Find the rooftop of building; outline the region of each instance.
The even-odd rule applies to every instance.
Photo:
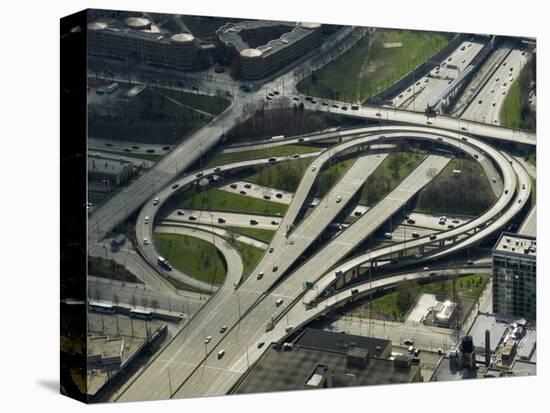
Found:
[[[352,348],[360,348],[368,350],[370,356],[380,357],[384,354],[387,347],[391,353],[391,341],[378,338],[366,337],[329,331],[311,328],[307,328],[302,334],[298,336],[294,342],[296,346],[319,350],[337,352],[345,354]]]
[[[275,53],[296,42],[310,35],[315,30],[322,25],[318,23],[269,21],[265,20],[257,20],[255,21],[244,21],[236,23],[228,23],[219,28],[217,32],[219,40],[223,43],[228,46],[234,47],[242,57],[253,58],[257,58]],[[241,35],[241,31],[261,29],[270,27],[273,26],[288,26],[289,31],[284,33],[278,38],[270,40],[266,44],[253,48],[251,48]]]
[[[511,369],[513,376],[532,376],[536,375],[536,363],[527,361],[520,360],[516,360],[513,365]]]
[[[176,32],[157,25],[152,22],[148,19],[144,17],[128,17],[124,20],[109,18],[100,18],[88,23],[88,30],[93,31],[109,31],[110,33],[141,38],[156,41],[160,43],[176,43],[180,44],[193,42],[195,38],[191,33],[183,31],[187,28],[184,26],[179,27],[182,31]]]
[[[503,253],[509,255],[513,255],[536,258],[536,237],[525,235],[521,235],[513,233],[503,232],[495,246],[493,252],[496,253]]]
[[[465,368],[455,367],[451,360],[448,356],[443,356],[438,363],[429,381],[454,381],[468,379],[483,378],[485,374],[485,369],[479,369],[472,370]]]
[[[88,154],[88,172],[102,173],[109,174],[118,174],[127,168],[131,166],[131,162],[120,157],[117,159],[100,155]]]
[[[468,335],[472,336],[473,342],[476,348],[481,349],[485,349],[485,331],[489,329],[490,345],[490,349],[494,352],[502,341],[510,327],[513,320],[512,318],[497,316],[495,314],[483,313],[478,313],[468,331]]]
[[[288,347],[272,344],[237,385],[233,392],[239,394],[250,393],[311,389],[318,388],[311,383],[320,383],[322,376],[320,368],[329,375],[332,382],[332,387],[341,387],[385,384],[408,383],[414,381],[420,374],[420,367],[416,365],[409,365],[405,367],[399,367],[393,360],[370,357],[364,367],[356,365],[347,365],[348,357],[347,353],[319,350],[296,346]],[[352,353],[359,351],[353,348]]]

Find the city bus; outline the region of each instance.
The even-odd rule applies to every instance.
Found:
[[[105,88],[105,92],[108,94],[110,94],[117,90],[119,88],[119,84],[116,82],[113,83],[109,85]]]
[[[128,315],[132,318],[142,319],[147,320],[151,320],[153,316],[153,314],[151,311],[135,309],[131,309]]]
[[[108,314],[114,314],[115,312],[115,308],[113,305],[97,302],[89,302],[89,310],[94,312]]]

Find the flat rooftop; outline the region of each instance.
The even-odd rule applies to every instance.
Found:
[[[470,379],[483,378],[485,373],[485,369],[470,370],[463,368],[459,368],[451,367],[450,360],[448,356],[443,356],[440,360],[435,369],[429,381],[455,381],[459,380]]]
[[[217,32],[219,40],[227,46],[233,47],[245,57],[254,57],[267,56],[276,52],[308,36],[321,25],[317,23],[305,23],[259,20],[257,21],[245,21],[237,23],[228,23],[219,28]],[[251,49],[239,32],[243,31],[260,29],[264,28],[267,29],[272,26],[288,26],[289,31],[284,33],[278,38],[270,40],[265,44]]]
[[[154,41],[161,43],[184,43],[193,42],[196,38],[190,33],[183,30],[187,30],[185,26],[181,27],[181,31],[171,31],[157,25],[143,17],[129,17],[123,20],[119,20],[110,18],[101,18],[88,23],[88,31],[101,31],[116,35],[126,36],[144,39]]]
[[[500,237],[492,252],[496,253],[500,253],[508,255],[515,255],[528,257],[536,259],[536,238],[531,236],[504,232]]]
[[[343,387],[385,384],[408,383],[415,381],[420,381],[420,368],[417,364],[406,367],[396,367],[393,360],[370,357],[365,367],[351,367],[347,365],[347,355],[343,353],[318,350],[295,346],[286,350],[280,345],[272,344],[237,385],[232,393],[238,394],[311,389],[318,388],[310,383],[320,382],[319,373],[320,367],[327,368],[332,382],[332,387]]]
[[[388,346],[391,353],[391,341],[383,339],[353,335],[311,328],[307,328],[294,342],[296,346],[319,350],[335,352],[346,354],[352,348],[360,348],[368,350],[370,356],[381,357]]]
[[[490,349],[494,352],[502,341],[507,332],[510,328],[510,324],[514,321],[510,318],[498,317],[493,314],[483,313],[479,313],[470,327],[467,334],[468,335],[472,336],[474,346],[478,349],[483,349],[480,351],[484,351],[485,345],[485,331],[490,330]]]
[[[530,362],[528,361],[516,360],[513,365],[511,371],[514,377],[515,376],[535,376],[536,374],[536,363]]]

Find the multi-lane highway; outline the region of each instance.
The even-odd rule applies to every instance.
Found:
[[[496,125],[500,125],[500,116],[505,99],[512,85],[519,75],[529,56],[524,50],[513,47],[497,65],[490,78],[486,81],[478,92],[475,98],[470,104],[462,115],[462,118]]]
[[[225,394],[264,350],[260,343],[282,340],[302,325],[335,307],[374,291],[390,288],[405,281],[426,278],[426,271],[397,274],[399,266],[433,260],[477,244],[508,224],[527,205],[531,190],[531,180],[526,166],[478,138],[485,138],[494,143],[502,141],[529,146],[537,145],[535,133],[502,127],[496,121],[506,92],[527,57],[516,49],[507,54],[507,66],[503,63],[481,88],[475,101],[467,108],[463,119],[440,115],[429,118],[417,111],[464,69],[484,46],[480,43],[464,42],[431,76],[421,79],[394,100],[395,108],[356,105],[323,99],[308,99],[296,93],[296,83],[307,74],[312,65],[328,61],[339,54],[308,58],[293,70],[267,83],[255,85],[256,91],[244,93],[232,85],[236,97],[231,106],[172,150],[147,173],[112,198],[94,213],[89,223],[89,249],[91,254],[100,255],[108,250],[98,241],[136,209],[141,208],[136,225],[138,252],[123,252],[113,258],[128,264],[145,283],[139,294],[145,300],[158,302],[163,310],[188,306],[187,313],[195,315],[118,398],[122,401]],[[254,185],[245,195],[287,204],[287,213],[277,218],[227,212],[180,210],[161,217],[158,213],[171,196],[216,177],[224,182],[235,172],[248,167],[262,167],[289,158],[255,159],[204,168],[174,180],[221,139],[225,131],[242,120],[251,105],[266,104],[265,94],[278,88],[286,99],[276,99],[275,105],[283,106],[303,102],[307,109],[378,121],[379,126],[340,131],[335,130],[284,139],[277,142],[266,141],[229,149],[238,151],[270,146],[319,141],[336,144],[327,150],[301,155],[313,158],[294,194]],[[391,242],[378,245],[366,253],[357,249],[364,241],[374,238],[377,231],[443,170],[450,160],[449,153],[437,149],[452,150],[477,161],[485,171],[497,201],[479,217],[459,220],[455,228],[434,228],[428,221],[416,237],[407,236],[408,227],[400,218],[392,230],[394,236]],[[201,309],[195,310],[203,301],[183,302],[163,276],[168,274],[158,264],[154,232],[167,232],[194,236],[215,244],[227,261],[227,281],[218,287],[173,269],[169,275],[179,281],[213,294]],[[381,164],[395,144],[405,140],[425,145],[431,152],[421,164],[394,189],[376,204],[369,207],[350,205],[367,179]],[[258,221],[253,227],[275,230],[269,245],[245,236],[241,240],[267,250],[248,278],[243,279],[243,262],[237,250],[223,238],[229,236],[224,226],[250,227],[251,220]],[[368,283],[362,282],[327,296],[326,291],[342,275],[375,262],[385,262],[388,275]],[[355,162],[321,199],[316,199],[313,188],[323,172],[334,160],[354,156]],[[319,242],[323,233],[344,212],[360,212],[334,236]],[[435,278],[487,270],[470,265],[466,268],[439,271]],[[239,194],[246,183],[230,181],[221,185],[222,190]],[[522,227],[522,231],[533,232],[536,211],[534,207]],[[122,301],[135,301],[136,297],[128,289],[120,288]],[[100,295],[107,293],[106,285],[97,279],[90,279]],[[497,92],[493,84],[501,85],[493,105],[477,104],[477,98],[484,102]],[[305,284],[315,283],[313,290],[305,291]],[[399,256],[398,264],[388,261]]]
[[[235,89],[231,105],[202,128],[188,136],[184,141],[175,147],[144,175],[111,198],[97,210],[89,220],[88,245],[92,246],[116,226],[125,220],[149,198],[159,190],[163,188],[195,162],[220,141],[225,132],[244,119],[250,106],[264,104],[266,93],[280,86],[284,87],[293,88],[298,81],[308,73],[313,63],[319,65],[328,63],[343,53],[361,37],[354,36],[354,27],[347,27],[333,35],[331,42],[325,42],[316,52],[307,56],[290,70],[286,69],[272,80],[255,86],[256,90],[248,92],[244,92],[239,89]],[[172,84],[157,84],[158,88],[174,88]],[[124,82],[128,80],[121,77],[120,81]],[[349,37],[351,41],[345,41]]]
[[[410,109],[423,112],[431,100],[440,93],[468,66],[483,47],[484,43],[468,40],[457,46],[456,50],[452,53],[427,75],[417,80],[417,82],[398,93],[393,100],[393,106],[405,109]]]
[[[188,348],[201,347],[200,336],[194,338],[195,344],[178,338],[178,346],[170,346],[154,362],[150,368],[152,372],[165,370],[178,365],[182,367],[170,375],[178,374],[176,381],[181,379],[182,387],[174,393],[175,397],[204,394],[219,394],[217,388],[208,386],[210,380],[204,380],[204,376],[218,372],[220,381],[230,384],[242,371],[241,361],[237,361],[237,368],[230,361],[241,360],[243,348],[257,353],[258,349],[251,350],[249,341],[254,341],[262,338],[268,322],[273,318],[277,321],[283,311],[302,304],[298,300],[305,281],[314,280],[327,271],[365,238],[377,228],[375,216],[381,216],[379,226],[393,214],[392,207],[406,201],[409,196],[415,194],[422,186],[422,179],[428,179],[427,170],[444,166],[449,159],[431,156],[422,165],[425,169],[419,168],[398,187],[395,192],[386,197],[388,205],[382,201],[377,211],[376,206],[326,245],[314,256],[300,266],[272,289],[265,289],[277,279],[276,275],[266,284],[252,276],[233,292],[239,298],[238,313],[247,315],[241,317],[234,314],[234,300],[229,300],[229,296],[225,294],[227,303],[222,303],[218,293],[205,307],[206,310],[212,305],[227,307],[233,310],[220,312],[215,322],[210,322],[208,328],[211,334],[226,323],[228,330],[222,334],[217,333],[209,343],[202,355],[192,352],[183,354],[175,349],[184,346]],[[469,136],[467,140],[463,140],[461,135],[443,131],[430,136],[430,128],[419,128],[406,132],[397,132],[398,126],[384,131],[384,135],[376,134],[347,141],[331,150],[335,155],[339,151],[379,140],[381,135],[385,139],[410,137],[425,140],[432,140],[443,145],[461,145],[461,150],[469,151],[470,155],[488,155],[495,159],[501,169],[503,187],[510,189],[510,195],[503,193],[503,206],[497,202],[496,208],[505,208],[510,202],[511,192],[515,191],[516,176],[509,166],[510,162],[490,146]],[[147,391],[150,374],[148,369],[130,388],[121,399],[131,399],[139,393],[138,398],[161,398],[167,396],[159,389]],[[272,266],[280,250],[273,254],[258,267],[258,272],[266,265],[264,273],[275,272]],[[303,205],[307,196],[303,195],[294,198],[289,211],[293,210],[292,204]],[[219,362],[214,347],[218,352],[221,348],[226,351]],[[465,223],[463,230],[470,224],[471,233],[476,231],[477,220],[475,224]],[[279,307],[275,307],[273,301],[280,297],[284,303]],[[196,317],[206,314],[212,315],[212,311],[200,311]],[[311,187],[312,181],[305,176],[301,184],[305,182]],[[292,223],[297,215],[295,211],[290,214]],[[251,332],[241,339],[239,334],[245,335],[242,331]],[[278,332],[282,321],[274,325]],[[410,191],[404,190],[407,185],[413,185]],[[315,160],[320,166],[325,162]],[[231,346],[237,346],[239,350],[233,350]],[[322,208],[322,201],[316,208]],[[209,368],[210,362],[216,368]],[[206,173],[215,173],[212,169]],[[235,356],[228,356],[235,351]],[[454,237],[452,233],[446,237]],[[163,374],[157,373],[157,378]],[[294,231],[298,231],[299,224]]]

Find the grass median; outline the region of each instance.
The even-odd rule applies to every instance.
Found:
[[[261,168],[255,173],[245,178],[246,181],[268,187],[275,188],[291,192],[295,192],[298,187],[299,183],[307,168],[310,165],[314,158],[305,158],[303,159],[298,159],[290,160],[267,166]]]
[[[468,159],[455,159],[450,162],[435,179],[419,192],[415,211],[433,214],[437,213],[479,215],[497,201],[484,170],[476,161]],[[454,174],[453,170],[461,170],[460,174]]]
[[[243,243],[239,241],[235,241],[234,245],[239,251],[243,260],[243,280],[247,278],[255,267],[263,255],[265,251],[259,248]]]
[[[533,75],[532,60],[529,60],[525,66],[521,70],[520,74],[513,82],[503,103],[500,114],[501,121],[503,125],[512,128],[518,128],[535,131],[536,129],[536,111],[532,106],[529,100],[530,98],[531,84],[534,80]]]
[[[227,229],[240,234],[262,241],[266,243],[270,243],[275,233],[275,230],[261,229],[255,228],[233,227],[227,227]]]
[[[247,160],[275,157],[286,156],[296,154],[301,154],[315,152],[319,151],[321,148],[312,146],[302,145],[282,145],[279,146],[246,151],[223,153],[214,153],[208,156],[205,161],[204,167],[209,167],[229,163]]]
[[[364,205],[372,205],[376,203],[396,188],[401,181],[420,165],[420,164],[426,157],[425,153],[405,151],[398,151],[390,153],[367,179],[361,191],[359,199],[359,204]]]
[[[186,197],[178,206],[180,208],[210,210],[243,213],[274,215],[283,216],[287,209],[287,205],[243,195],[235,194],[215,188],[204,191],[195,193]]]
[[[225,263],[220,252],[210,243],[200,239],[185,235],[157,233],[154,236],[155,245],[159,253],[171,263],[173,267],[185,274],[204,282],[216,285],[220,285],[224,282],[227,272]]]

